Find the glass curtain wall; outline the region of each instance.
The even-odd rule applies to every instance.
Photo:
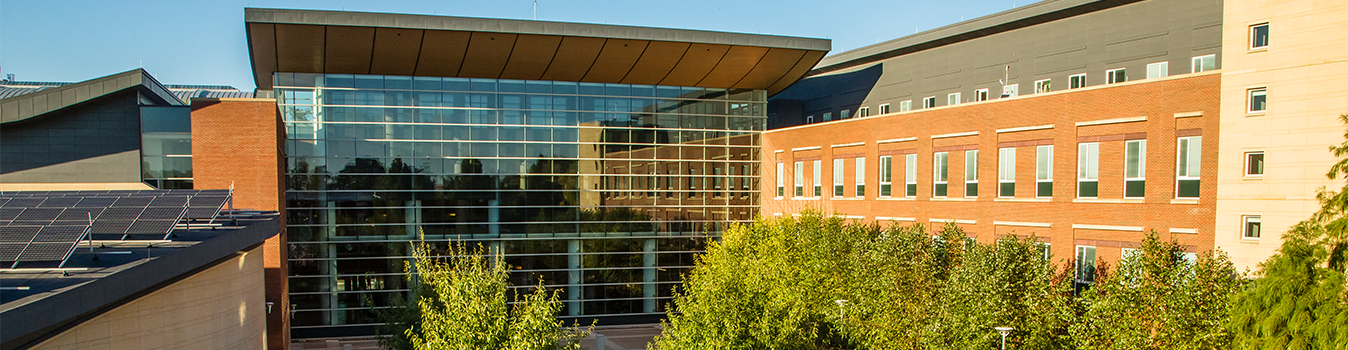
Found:
[[[142,175],[143,181],[152,186],[162,189],[192,189],[192,166],[190,107],[151,107],[141,106]]]
[[[291,326],[298,332],[342,326],[367,326],[377,323],[370,309],[388,306],[391,296],[408,294],[403,274],[411,242],[421,238],[443,252],[450,240],[501,252],[513,273],[510,282],[526,294],[542,279],[547,288],[563,291],[563,318],[597,319],[603,324],[658,322],[675,288],[707,241],[718,236],[726,223],[751,221],[758,212],[759,137],[766,124],[766,91],[545,81],[276,73],[274,80],[287,134],[287,222],[291,301],[296,308]]]

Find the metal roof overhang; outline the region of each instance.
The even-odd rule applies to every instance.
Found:
[[[140,88],[143,96],[158,104],[185,106],[185,103],[176,97],[145,70],[138,68],[132,70],[72,84],[39,90],[29,93],[10,97],[0,100],[0,123],[16,122],[95,99],[99,97],[129,88]]]
[[[795,82],[819,62],[831,48],[831,40],[825,39],[659,28],[557,22],[358,12],[245,8],[245,21],[254,76],[259,90],[272,90],[272,73],[281,72],[486,78],[709,87],[714,88],[764,89],[773,94]]]

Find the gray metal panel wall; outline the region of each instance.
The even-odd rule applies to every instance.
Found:
[[[0,179],[9,183],[77,182],[140,182],[140,112],[136,89],[127,89],[75,106],[51,112],[36,118],[4,124],[0,129]]]
[[[884,72],[874,84],[863,83],[869,79],[842,79],[862,82],[839,87],[834,76],[860,73],[877,65],[869,65],[806,78],[773,97],[769,107],[778,116],[769,120],[769,130],[802,124],[807,116],[813,115],[818,123],[823,112],[832,112],[836,119],[841,109],[848,109],[855,115],[858,106],[870,106],[872,114],[878,113],[878,105],[889,103],[893,112],[897,112],[901,101],[911,100],[915,109],[919,109],[923,97],[936,96],[937,106],[947,105],[947,94],[960,92],[963,102],[972,102],[975,90],[988,88],[993,99],[999,95],[1005,66],[1010,66],[1009,84],[1019,84],[1019,95],[1031,95],[1036,80],[1051,79],[1054,90],[1066,89],[1069,75],[1087,73],[1088,86],[1105,84],[1105,70],[1125,68],[1130,81],[1145,78],[1148,63],[1169,62],[1169,75],[1188,74],[1192,57],[1217,54],[1217,68],[1220,68],[1222,0],[1150,0],[1085,14],[883,60],[879,63]],[[800,111],[773,107],[781,100],[801,101]]]

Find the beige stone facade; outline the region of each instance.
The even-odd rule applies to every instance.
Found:
[[[1328,180],[1324,175],[1335,159],[1328,151],[1329,146],[1343,141],[1344,127],[1337,118],[1348,111],[1348,2],[1305,0],[1227,0],[1225,4],[1219,162],[1215,243],[1217,247],[1229,253],[1239,269],[1254,269],[1279,247],[1281,234],[1317,209],[1316,190],[1323,186],[1339,187],[1343,183]],[[1263,152],[1265,165],[1263,175],[1246,175],[1246,159],[1249,153]],[[1250,91],[1266,88],[1267,103],[1266,112],[1250,111]],[[1267,46],[1252,48],[1252,26],[1268,24]],[[1258,217],[1261,225],[1259,238],[1245,238],[1246,217]]]
[[[245,253],[238,254],[227,260],[79,324],[37,345],[33,349],[259,349],[265,348],[266,330],[262,247],[258,246]]]

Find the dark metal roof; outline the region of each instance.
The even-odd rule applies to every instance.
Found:
[[[774,94],[797,80],[831,49],[831,40],[780,36],[659,28],[539,21],[355,12],[246,8],[245,19],[255,80],[259,90],[271,90],[274,72],[395,75],[569,81],[755,89],[764,89]]]
[[[147,72],[139,68],[128,71],[81,82],[29,91],[17,91],[11,96],[0,99],[0,123],[7,123],[26,119],[94,99],[115,92],[131,88],[140,88],[143,96],[167,105],[185,105],[185,103],[173,95]]]

